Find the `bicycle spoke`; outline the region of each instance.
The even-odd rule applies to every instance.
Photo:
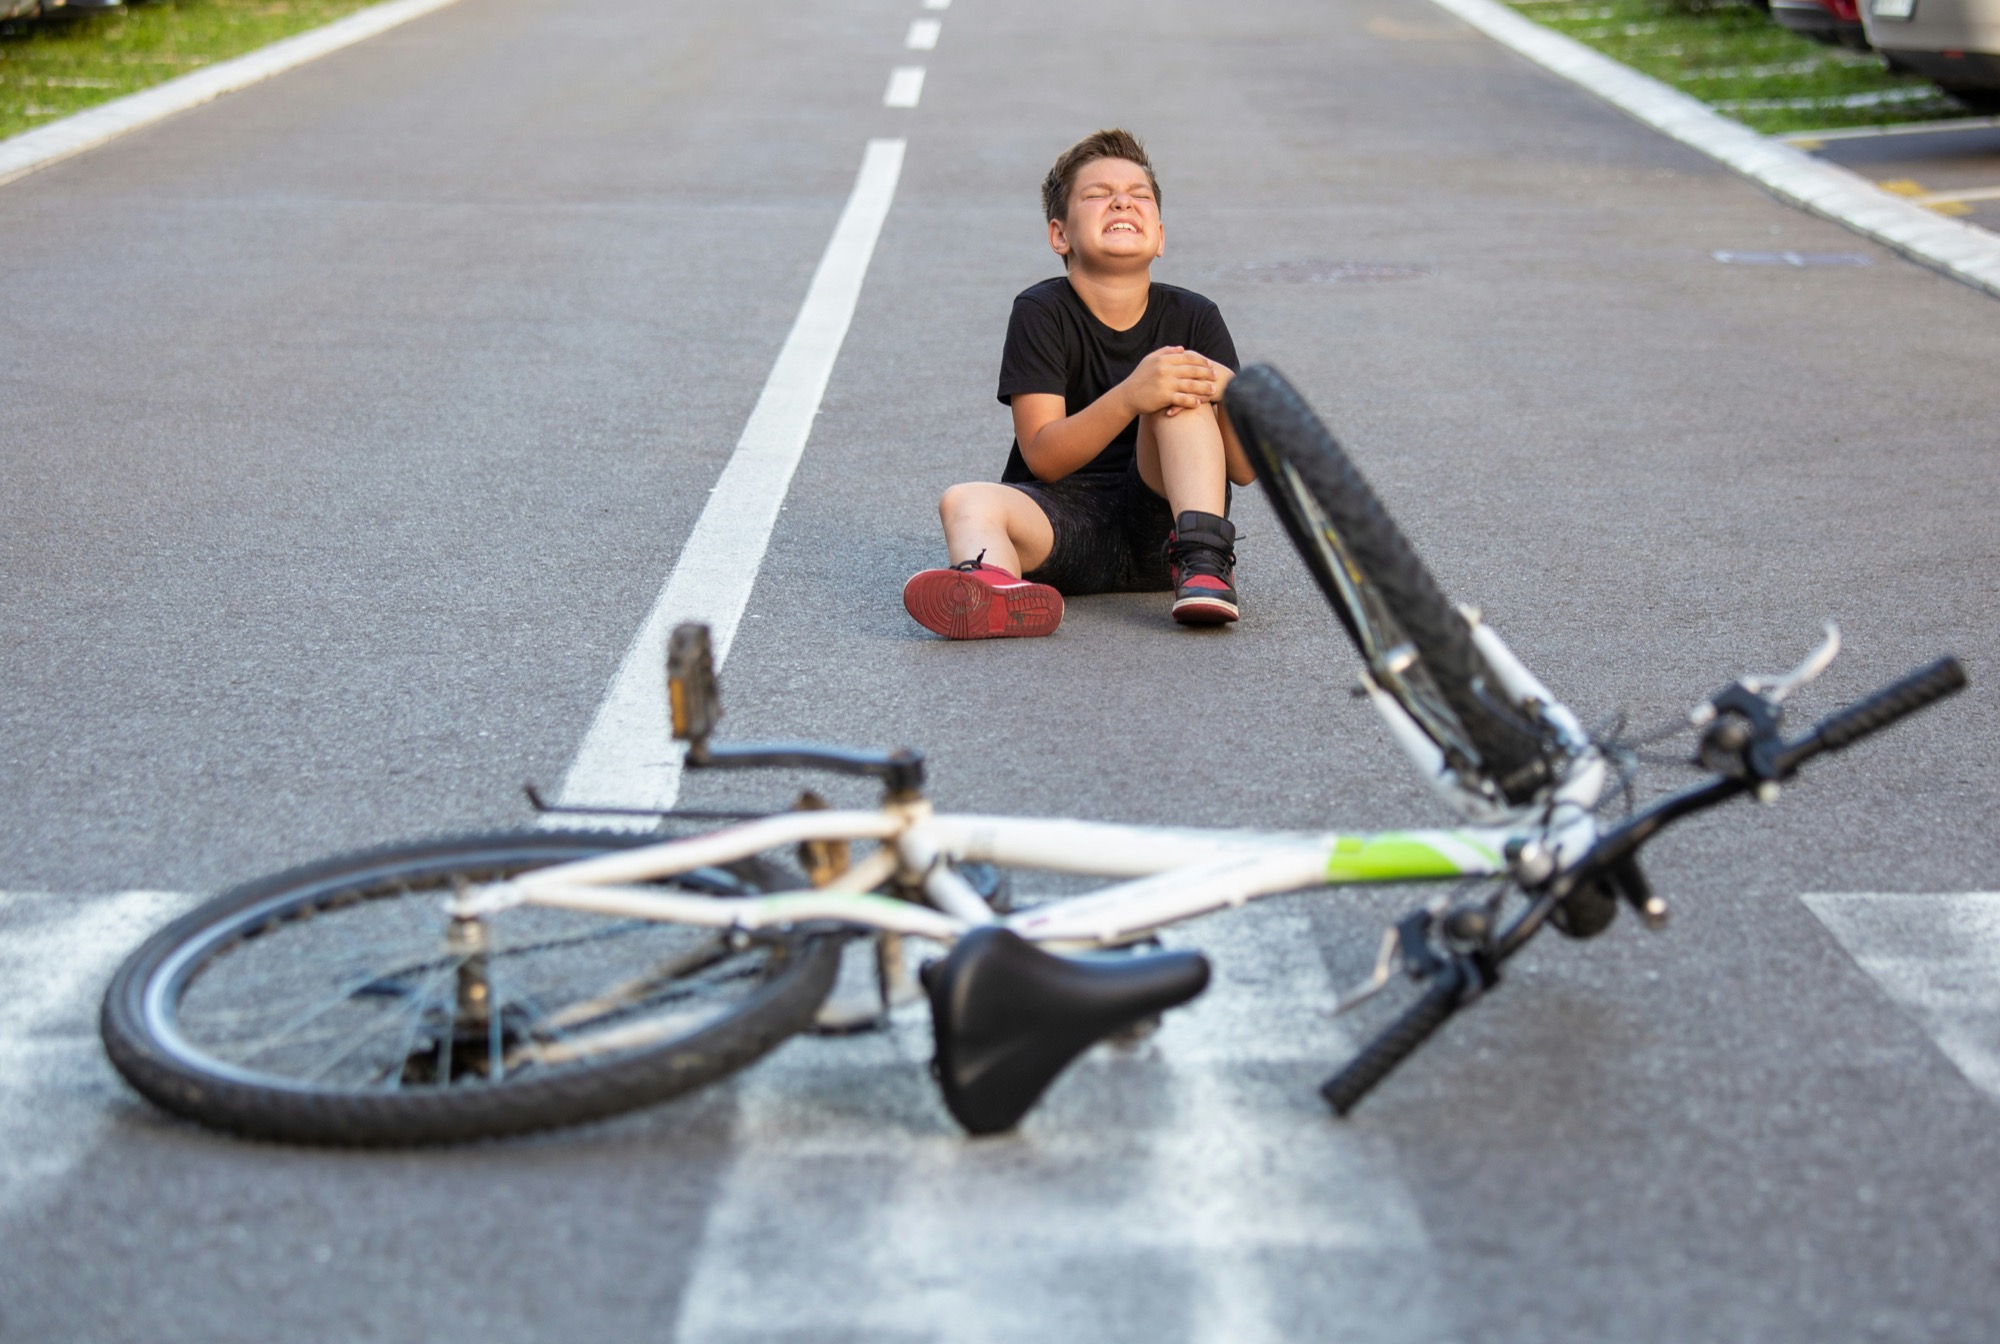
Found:
[[[489,962],[486,974],[488,992],[487,1057],[490,1081],[496,1083],[504,1081],[506,1069],[503,1047],[504,1043],[504,997],[501,991],[501,980]]]
[[[247,1046],[237,1048],[234,1053],[238,1063],[246,1063],[283,1043],[291,1043],[304,1028],[345,1004],[353,1001],[361,992],[380,978],[371,974],[367,979],[355,981],[324,1002],[306,1010],[290,1021]],[[209,1024],[247,1019],[255,1014],[254,1008],[228,1012],[209,1012],[202,1015]]]
[[[430,1002],[430,992],[435,986],[439,977],[435,976],[424,986],[424,992],[416,996],[413,1003],[404,1010],[410,1019],[410,1027],[404,1038],[404,1048],[400,1053],[399,1063],[407,1059],[422,1025],[423,1015]],[[317,1082],[350,1057],[365,1044],[379,1036],[379,1028],[362,1031],[347,1049],[300,1078],[300,1082]]]
[[[646,992],[664,983],[696,974],[728,959],[732,950],[725,938],[715,938],[677,959],[664,963],[644,976],[636,977],[616,987],[597,998],[572,1005],[557,1012],[548,1019],[552,1026],[573,1027],[642,1002]]]

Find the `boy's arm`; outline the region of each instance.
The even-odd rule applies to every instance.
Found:
[[[1177,347],[1164,347],[1146,356],[1128,378],[1076,413],[1068,414],[1064,397],[1047,393],[1015,393],[1010,401],[1016,437],[1025,462],[1039,481],[1058,481],[1090,462],[1136,417],[1173,407],[1195,407],[1215,400],[1220,394],[1216,367],[1201,356]]]

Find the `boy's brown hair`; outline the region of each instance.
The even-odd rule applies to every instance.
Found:
[[[1156,206],[1160,203],[1160,191],[1152,166],[1141,142],[1124,129],[1103,129],[1095,132],[1079,141],[1061,154],[1045,179],[1042,188],[1042,201],[1045,218],[1050,221],[1066,221],[1070,197],[1078,174],[1089,163],[1102,159],[1122,159],[1135,163],[1143,169],[1151,186]]]

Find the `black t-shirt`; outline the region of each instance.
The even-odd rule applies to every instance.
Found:
[[[1002,357],[997,399],[1008,405],[1016,393],[1046,393],[1064,396],[1067,415],[1081,411],[1125,379],[1145,356],[1165,346],[1182,346],[1237,371],[1238,359],[1230,334],[1214,302],[1187,289],[1159,283],[1151,284],[1145,315],[1130,329],[1116,332],[1093,315],[1064,277],[1056,277],[1026,289],[1015,299]],[[1079,469],[1077,474],[1122,474],[1137,448],[1138,420],[1130,421],[1099,455]],[[1016,440],[1001,479],[1005,482],[1035,481]]]

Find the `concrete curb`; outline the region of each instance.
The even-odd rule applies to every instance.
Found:
[[[241,56],[0,141],[0,185],[9,182],[133,131],[362,41],[456,2],[452,0],[390,0],[313,30],[274,43]]]
[[[2000,297],[2000,236],[1941,216],[1884,192],[1863,177],[1757,133],[1710,110],[1699,101],[1526,18],[1496,0],[1432,0],[1440,7],[1511,49],[1598,96],[1637,119],[1759,183],[1783,199],[1843,225],[1911,259]]]

